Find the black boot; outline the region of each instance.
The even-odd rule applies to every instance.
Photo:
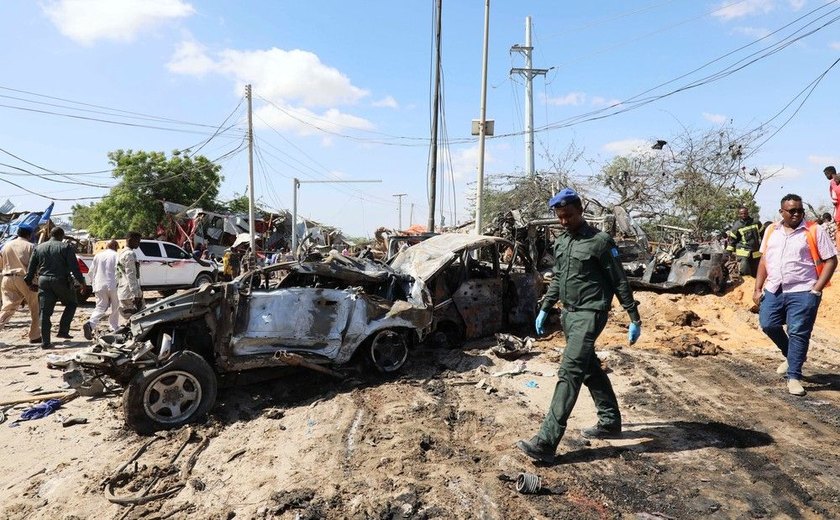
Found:
[[[537,436],[534,436],[530,441],[520,440],[516,443],[516,447],[533,460],[550,464],[555,461],[555,448],[547,444]]]
[[[581,434],[584,438],[591,439],[598,439],[621,438],[621,425],[615,426],[603,425],[599,423],[594,426],[581,430]]]

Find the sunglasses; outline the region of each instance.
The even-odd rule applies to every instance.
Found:
[[[803,216],[805,212],[804,208],[794,208],[790,210],[789,210],[782,208],[782,211],[784,211],[791,215],[802,214]]]

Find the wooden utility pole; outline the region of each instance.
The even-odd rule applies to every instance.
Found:
[[[437,162],[439,105],[440,89],[441,45],[441,34],[442,0],[437,0],[436,5],[436,30],[435,45],[436,51],[434,75],[434,89],[432,115],[430,155],[429,192],[429,207],[427,232],[435,232],[435,212],[437,181]]]
[[[252,88],[250,84],[246,86],[246,93],[248,109],[248,133],[249,155],[249,189],[248,193],[249,199],[249,224],[250,244],[251,254],[255,266],[256,264],[256,250],[255,237],[256,233],[255,218],[254,178],[253,167],[253,147],[254,143],[252,117]]]

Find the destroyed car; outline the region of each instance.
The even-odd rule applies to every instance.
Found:
[[[672,253],[658,253],[648,263],[639,277],[638,272],[628,273],[628,280],[633,288],[655,290],[677,290],[700,295],[723,292],[727,278],[726,262],[727,254],[718,244],[694,244],[690,243],[679,247]]]
[[[429,289],[434,305],[434,330],[439,337],[443,336],[450,345],[459,344],[462,340],[480,337],[517,327],[532,326],[537,312],[537,304],[542,291],[542,281],[524,247],[499,237],[453,233],[433,236],[399,253],[391,262],[391,267],[396,271],[423,281]]]
[[[125,334],[99,337],[96,345],[77,355],[75,361],[89,377],[109,376],[124,386],[123,407],[127,425],[141,433],[176,427],[204,416],[214,404],[219,380],[252,369],[298,366],[334,373],[330,368],[363,359],[382,373],[397,371],[404,363],[412,347],[426,336],[432,322],[431,298],[424,284],[376,262],[350,259],[338,255],[325,262],[300,263],[288,262],[244,273],[232,281],[209,284],[161,300],[131,318]]]

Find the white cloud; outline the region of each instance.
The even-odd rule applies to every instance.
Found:
[[[811,155],[810,154],[807,158],[809,163],[822,167],[829,165],[834,165],[840,167],[840,156]]]
[[[603,150],[614,155],[627,155],[638,154],[649,151],[652,143],[648,140],[633,138],[632,139],[628,139],[609,142],[602,146]]]
[[[83,45],[90,45],[101,39],[128,42],[132,41],[140,31],[153,28],[166,21],[191,16],[196,12],[192,5],[181,0],[56,0],[48,1],[41,5],[42,10],[63,35]]]
[[[743,35],[751,38],[756,39],[764,38],[770,35],[771,31],[767,28],[755,27],[742,26],[740,27],[735,27],[733,30],[734,33]]]
[[[840,41],[836,41],[838,42],[833,42],[829,44],[829,47],[834,50],[840,50]]]
[[[806,0],[788,0],[788,2],[793,11],[797,11],[804,7]]]
[[[371,130],[376,127],[371,122],[363,118],[344,113],[334,107],[319,113],[301,107],[279,106],[283,110],[271,105],[265,105],[255,110],[255,125],[264,127],[268,125],[277,130],[287,130],[294,131],[301,135],[315,135],[321,133],[320,129],[335,133],[345,133],[348,129]]]
[[[174,73],[197,76],[203,76],[215,68],[216,64],[206,53],[206,48],[199,43],[192,41],[185,41],[179,44],[175,52],[167,65],[168,70]]]
[[[545,101],[548,105],[561,106],[575,106],[583,104],[586,100],[586,94],[582,92],[570,92],[570,93],[556,97],[545,97]]]
[[[399,108],[399,104],[393,96],[386,96],[386,97],[376,101],[372,102],[372,107],[383,108],[391,108],[395,109]]]
[[[470,147],[456,150],[451,154],[451,166],[454,178],[457,180],[474,178],[476,174],[478,165],[479,149],[478,145]],[[487,166],[495,161],[494,155],[487,149],[485,149],[485,171]]]
[[[621,100],[617,99],[610,99],[599,96],[593,96],[590,103],[594,106],[605,107],[616,107],[621,104]]]
[[[716,114],[703,112],[702,117],[706,120],[712,123],[720,125],[724,124],[728,120],[727,116],[720,114]]]
[[[774,0],[749,0],[737,1],[727,0],[726,2],[719,4],[718,8],[713,13],[713,15],[724,20],[729,20],[757,14],[762,14],[770,12],[775,8],[775,4]]]
[[[802,170],[793,167],[777,164],[770,164],[761,166],[756,168],[764,175],[773,175],[773,179],[790,179],[799,177],[803,174]]]

